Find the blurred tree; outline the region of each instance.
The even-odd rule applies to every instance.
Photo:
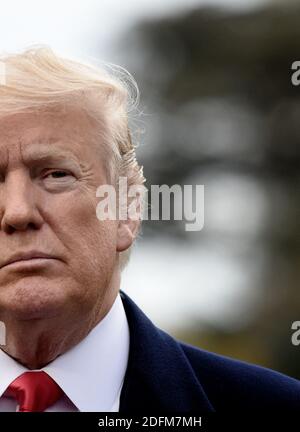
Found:
[[[255,251],[263,252],[264,263],[253,288],[261,291],[260,299],[246,328],[241,328],[225,336],[216,330],[205,333],[192,329],[189,334],[179,335],[187,340],[209,348],[247,360],[256,361],[300,378],[300,348],[291,344],[291,322],[300,319],[300,169],[300,88],[291,84],[291,62],[300,59],[300,9],[297,4],[287,2],[244,13],[209,8],[197,9],[190,13],[141,23],[123,39],[122,48],[127,57],[124,64],[133,74],[140,85],[150,120],[155,111],[155,135],[148,138],[150,150],[140,151],[149,184],[183,184],[198,173],[200,178],[222,172],[235,174],[237,183],[244,175],[258,182],[260,189],[264,191],[268,211],[262,230],[242,234],[233,230],[216,232],[211,228],[200,234],[209,240],[215,236],[229,248],[234,242],[243,248],[246,244]],[[148,222],[144,232],[153,235],[160,229],[169,235],[182,237],[182,241],[193,241],[190,233],[183,232],[176,223],[167,227],[162,224]]]

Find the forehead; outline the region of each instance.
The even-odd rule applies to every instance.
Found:
[[[34,154],[40,153],[45,155],[48,149],[51,154],[59,147],[60,151],[65,150],[66,155],[71,153],[76,154],[80,157],[96,151],[97,143],[99,144],[99,135],[98,130],[99,126],[82,110],[78,109],[54,109],[51,111],[28,113],[18,113],[0,119],[0,157],[2,160],[16,157],[21,154],[23,158],[30,157]]]

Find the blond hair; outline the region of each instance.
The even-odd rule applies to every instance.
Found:
[[[81,107],[92,117],[97,120],[103,125],[103,112],[107,129],[99,127],[99,132],[105,143],[105,150],[108,154],[108,172],[111,182],[122,176],[127,178],[128,186],[135,185],[142,185],[145,181],[142,168],[136,160],[135,146],[132,141],[132,135],[128,125],[130,113],[136,109],[139,97],[139,91],[133,78],[125,69],[106,63],[100,67],[58,56],[48,46],[36,46],[16,54],[7,54],[0,56],[0,77],[1,81],[0,90],[0,116],[4,116],[17,113],[37,111],[79,102]],[[120,265],[123,270],[129,259],[130,249],[120,253]]]

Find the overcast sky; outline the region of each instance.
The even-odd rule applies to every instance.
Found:
[[[84,0],[73,2],[66,0],[48,0],[44,1],[32,0],[11,0],[1,4],[0,21],[0,37],[1,51],[12,51],[19,50],[30,44],[47,43],[62,54],[88,59],[94,56],[101,56],[102,60],[110,61],[109,50],[113,42],[121,33],[139,19],[173,13],[200,5],[207,4],[211,5],[216,4],[239,8],[252,7],[263,4],[264,0],[128,0],[124,1],[116,0]]]

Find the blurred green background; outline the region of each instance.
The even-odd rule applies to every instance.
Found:
[[[175,290],[183,292],[178,302],[188,301],[192,289],[194,298],[204,290],[207,278],[210,285],[218,284],[227,311],[222,319],[222,306],[212,314],[201,314],[205,300],[199,302],[199,310],[188,311],[177,322],[175,308],[174,315],[164,327],[175,336],[185,341],[216,352],[273,368],[300,379],[300,348],[291,344],[291,323],[300,319],[300,88],[291,84],[292,62],[300,59],[300,4],[285,1],[268,3],[250,10],[239,10],[223,7],[201,7],[152,19],[145,19],[126,32],[118,44],[118,58],[137,80],[141,91],[141,116],[133,121],[137,142],[141,141],[138,152],[147,180],[148,189],[152,184],[205,184],[205,228],[200,232],[186,232],[181,221],[145,221],[140,245],[150,243],[165,264],[171,280],[164,276],[161,286],[151,289],[157,308],[161,307],[163,315],[167,308],[167,300],[162,308],[159,295],[172,281],[172,274],[181,274],[181,261],[173,262],[167,252],[176,249],[184,259],[192,261],[193,276]],[[242,284],[245,288],[240,295],[245,301],[238,302],[232,294],[226,299],[227,280],[222,293],[222,273],[219,268],[226,265],[229,258],[234,269],[239,266],[243,274]],[[135,261],[144,249],[138,244],[132,261],[126,286],[129,294],[136,274]],[[177,299],[171,285],[168,289],[170,304]],[[150,277],[151,266],[146,266],[140,280]],[[210,254],[212,263],[206,264],[205,253]],[[138,266],[144,266],[140,258]],[[154,265],[153,272],[159,271]]]

